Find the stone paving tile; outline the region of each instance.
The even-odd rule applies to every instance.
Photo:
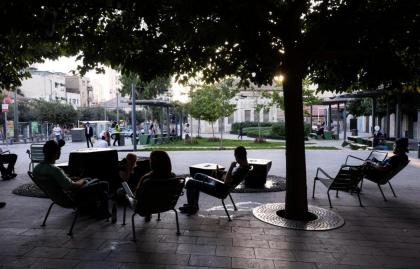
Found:
[[[269,249],[263,248],[254,248],[256,258],[261,259],[283,260],[288,261],[296,261],[292,252],[288,250]]]
[[[305,262],[288,262],[276,260],[275,259],[274,264],[276,269],[317,269],[317,267],[315,263]]]
[[[58,258],[62,258],[71,250],[69,249],[65,248],[61,248],[41,247],[35,247],[29,252],[24,256],[26,257],[45,258],[51,258],[49,257]]]
[[[41,258],[23,257],[2,256],[0,254],[1,263],[0,264],[0,268],[29,268],[34,264],[37,262],[41,262],[42,260]]]
[[[55,268],[66,269],[75,268],[75,266],[80,262],[76,260],[60,259],[43,259],[34,263],[29,267],[32,269],[36,269]]]
[[[255,240],[237,239],[233,239],[233,246],[248,247],[267,248],[269,248],[269,244],[267,240]]]
[[[90,250],[84,249],[72,249],[63,257],[66,259],[82,260],[91,261],[100,261],[105,259],[109,255],[111,251]]]
[[[111,253],[106,258],[107,261],[117,262],[138,263],[147,263],[150,254],[148,253],[143,253],[135,251],[123,251],[117,250],[115,251],[111,251]]]
[[[275,269],[274,264],[272,260],[257,259],[245,258],[239,258],[235,257],[233,258],[232,259],[232,268],[248,268],[253,269],[251,268],[260,269]]]
[[[254,250],[253,248],[241,247],[220,246],[217,246],[216,251],[216,256],[238,257],[247,258],[255,258]]]
[[[158,241],[163,242],[168,242],[185,243],[189,243],[193,244],[197,242],[197,237],[193,236],[188,236],[184,234],[180,235],[182,236],[172,235],[165,235]],[[207,238],[206,236],[205,238]]]
[[[342,253],[333,253],[332,255],[335,257],[339,264],[353,265],[360,266],[373,266],[378,265],[378,262],[375,256],[367,255],[356,254]],[[319,262],[322,263],[322,261]]]
[[[203,267],[189,266],[173,265],[167,265],[163,268],[168,269],[208,269],[208,267]]]
[[[119,269],[139,269],[137,268],[146,269],[164,269],[165,267],[165,265],[150,264],[146,264],[128,263],[121,263]]]
[[[214,238],[202,237],[198,237],[196,242],[197,244],[214,245],[218,245],[231,246],[233,245],[232,241],[236,239],[230,238]]]
[[[209,255],[215,255],[216,246],[212,245],[207,245],[189,244],[179,244],[177,248],[176,254],[177,253],[182,254]]]
[[[6,244],[4,244],[3,242],[1,243],[0,243],[2,246],[0,251],[0,255],[3,256],[23,256],[34,248],[33,246],[12,245]]]
[[[231,258],[229,257],[219,257],[211,256],[195,255],[191,255],[189,262],[189,265],[196,266],[218,267],[231,268]]]
[[[147,260],[147,263],[152,264],[165,264],[184,265],[188,265],[189,259],[190,259],[190,255],[182,254],[167,254],[163,255],[159,254],[152,253],[154,254],[150,254]]]
[[[331,253],[314,251],[308,251],[292,250],[292,252],[296,260],[296,261],[305,262],[314,262],[333,263],[337,263],[337,259]]]
[[[100,269],[119,269],[121,265],[120,263],[113,262],[95,261],[81,261],[83,262],[79,262],[75,268],[76,269],[93,269],[91,268]]]

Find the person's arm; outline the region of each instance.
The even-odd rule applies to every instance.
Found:
[[[224,183],[229,185],[231,183],[233,179],[232,174],[234,168],[236,167],[237,163],[237,162],[233,161],[235,162],[232,162],[226,175],[224,181]]]

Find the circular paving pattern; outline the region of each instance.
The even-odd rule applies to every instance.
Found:
[[[34,197],[43,198],[47,198],[46,194],[33,183],[26,183],[19,186],[12,190],[12,193],[17,195],[24,196]]]
[[[285,203],[271,203],[259,206],[253,209],[253,215],[258,219],[262,221],[276,226],[293,229],[300,230],[322,231],[335,229],[343,226],[345,222],[343,218],[333,211],[318,207],[314,206],[308,205],[308,211],[316,215],[317,219],[310,221],[298,221],[286,219],[278,216],[276,212],[279,210],[285,210]]]

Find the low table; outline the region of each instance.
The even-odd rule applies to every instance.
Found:
[[[250,158],[249,157],[248,162],[253,168],[248,174],[246,178],[245,179],[245,185],[248,187],[257,188],[263,188],[266,182],[268,173],[271,168],[272,162],[271,160],[265,159],[258,159]]]
[[[214,177],[217,166],[219,170],[223,170],[225,169],[224,166],[212,163],[199,163],[201,164],[196,164],[189,167],[191,177],[195,177],[193,176],[197,173],[202,173]]]

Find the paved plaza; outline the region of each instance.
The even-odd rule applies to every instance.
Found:
[[[73,218],[72,210],[54,206],[45,228],[39,227],[51,201],[47,199],[18,196],[11,193],[12,189],[31,180],[27,175],[29,160],[25,152],[30,144],[7,145],[7,149],[19,155],[16,167],[17,179],[0,182],[0,201],[7,202],[6,208],[0,209],[0,268],[197,268],[392,268],[420,268],[420,161],[417,157],[417,152],[410,152],[410,165],[391,181],[398,196],[394,198],[388,186],[383,188],[389,202],[384,202],[377,186],[370,182],[365,183],[361,197],[365,207],[359,207],[357,196],[342,192],[338,198],[332,195],[333,210],[345,219],[345,226],[335,230],[319,232],[290,230],[263,223],[252,216],[252,209],[262,203],[284,202],[286,192],[257,193],[236,193],[232,195],[239,208],[238,212],[231,211],[233,222],[228,222],[220,200],[201,194],[199,215],[188,217],[180,213],[181,236],[176,235],[174,213],[164,213],[159,223],[154,215],[152,221],[146,224],[141,216],[136,218],[137,243],[132,241],[130,213],[127,217],[127,226],[121,226],[123,209],[119,207],[117,224],[80,217],[75,226],[73,239],[66,235]],[[311,199],[312,183],[317,167],[322,167],[328,172],[334,175],[349,153],[363,158],[368,155],[369,151],[353,151],[339,147],[340,142],[328,142],[336,145],[341,150],[310,150],[306,152],[308,183],[308,203],[328,209],[327,189],[321,184],[317,185],[316,199]],[[233,159],[233,151],[180,151],[168,153],[172,160],[174,173],[186,174],[190,165],[203,162],[212,162],[227,166]],[[285,150],[250,150],[247,157],[270,159],[274,162],[270,174],[285,177]],[[70,150],[85,147],[85,143],[69,143],[63,149],[60,161],[67,161]],[[187,201],[183,195],[178,202],[179,207]],[[149,152],[137,152],[142,156],[147,156]],[[127,153],[119,152],[120,159]]]

